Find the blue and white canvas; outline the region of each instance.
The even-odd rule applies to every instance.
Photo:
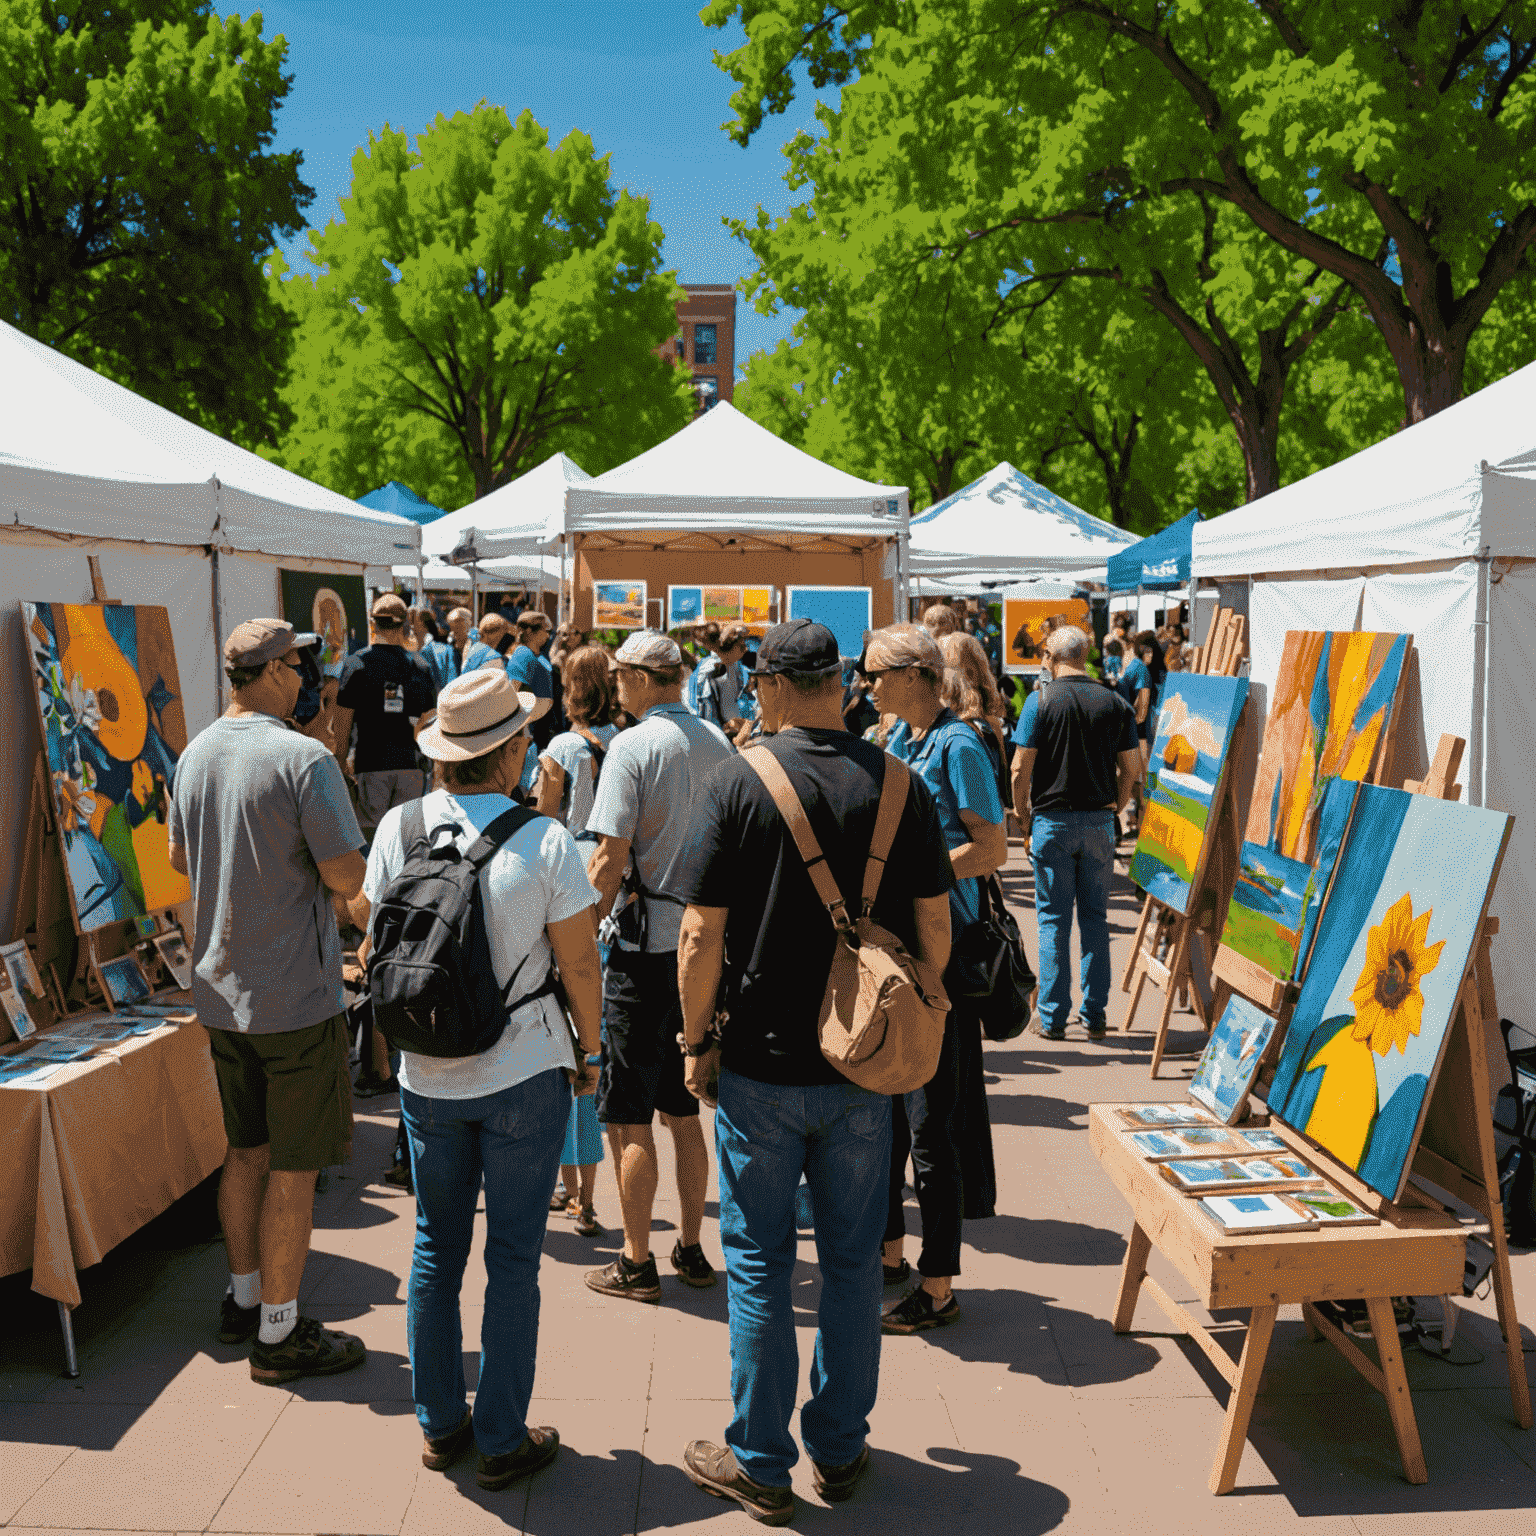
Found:
[[[840,587],[801,586],[787,588],[785,619],[806,618],[826,626],[836,638],[840,656],[857,657],[863,651],[865,635],[872,629],[871,589],[866,587]]]
[[[1230,746],[1248,692],[1248,680],[1192,674],[1169,674],[1159,710],[1140,831],[1130,867],[1131,878],[1144,892],[1180,913],[1188,914],[1192,888],[1203,870],[1209,822]]]
[[[1189,1085],[1190,1096],[1213,1111],[1224,1122],[1231,1123],[1238,1118],[1278,1021],[1243,997],[1234,995],[1228,1002],[1216,1024]]]
[[[1343,850],[1269,1097],[1270,1110],[1355,1171],[1372,1189],[1394,1201],[1400,1199],[1456,1007],[1457,997],[1514,818],[1498,812],[1362,784],[1346,846]]]
[[[668,586],[668,610],[667,629],[690,626],[703,618],[703,590],[701,586]]]

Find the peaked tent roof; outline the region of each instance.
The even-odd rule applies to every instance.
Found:
[[[477,549],[483,559],[536,556],[542,547],[559,540],[564,521],[566,489],[571,486],[590,482],[591,477],[564,453],[556,453],[526,474],[428,525],[423,535],[423,550],[431,555],[447,556],[461,541],[467,528],[475,529]]]
[[[1485,551],[1497,556],[1536,557],[1536,363],[1532,363],[1427,419],[1310,476],[1198,526],[1193,537],[1193,571],[1200,577],[1388,566],[1471,557]]]
[[[1130,591],[1140,587],[1156,590],[1167,590],[1187,584],[1190,575],[1192,531],[1201,518],[1197,508],[1166,527],[1111,556],[1107,564],[1107,585],[1111,591]]]
[[[911,567],[919,579],[965,577],[993,582],[1036,574],[1074,573],[1105,559],[1134,542],[1134,536],[1078,508],[1004,461],[986,474],[914,517],[911,524]]]
[[[864,481],[821,461],[782,440],[723,401],[659,444],[599,477],[571,487],[566,496],[566,530],[593,543],[623,544],[635,530],[686,530],[684,538],[668,541],[717,548],[722,536],[800,546],[831,540],[884,541],[899,537],[908,490]]]
[[[445,516],[445,511],[424,499],[402,482],[393,480],[357,498],[359,504],[367,508],[405,518],[421,526]]]
[[[391,565],[419,548],[420,532],[413,523],[370,510],[217,437],[0,321],[0,523],[80,536],[164,544],[207,545],[281,557],[332,559],[356,565]]]

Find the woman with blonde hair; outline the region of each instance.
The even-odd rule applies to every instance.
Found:
[[[951,1282],[959,1272],[962,1221],[995,1215],[996,1182],[983,1073],[979,1013],[963,999],[954,998],[937,1069],[929,1084],[894,1101],[891,1179],[883,1259],[887,1284],[897,1284],[910,1274],[903,1252],[905,1220],[901,1193],[909,1150],[924,1232],[917,1285],[882,1315],[885,1332],[909,1334],[952,1324],[961,1315]],[[885,748],[904,760],[934,798],[957,882],[950,894],[952,937],[981,917],[981,882],[1007,861],[1003,806],[993,765],[975,730],[946,706],[941,691],[946,669],[944,653],[926,629],[909,623],[880,630],[870,637],[862,664],[876,709],[899,718]]]
[[[941,691],[944,704],[961,720],[971,725],[993,762],[1006,811],[1009,795],[1001,789],[1007,782],[1008,756],[1005,745],[1006,722],[1003,701],[984,649],[978,640],[970,634],[956,633],[940,637],[939,648],[947,665]]]

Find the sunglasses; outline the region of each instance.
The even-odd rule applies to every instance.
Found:
[[[908,671],[915,664],[902,664],[902,665],[879,669],[866,668],[863,675],[872,682],[880,680],[893,673]]]

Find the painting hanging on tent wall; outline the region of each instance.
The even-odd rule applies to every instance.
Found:
[[[1004,597],[1003,604],[1003,632],[1008,641],[1004,659],[1004,672],[1010,674],[1037,674],[1044,665],[1044,642],[1054,629],[1070,624],[1093,634],[1088,600],[1079,596],[1051,599]]]
[[[703,616],[703,589],[697,586],[682,586],[668,585],[668,609],[666,625],[668,630],[690,627],[700,622]]]
[[[1413,637],[1395,634],[1288,631],[1270,702],[1245,839],[1306,865],[1313,862],[1322,795],[1331,780],[1368,781],[1382,768]]]
[[[1224,780],[1228,754],[1247,694],[1248,680],[1192,674],[1169,674],[1160,706],[1145,795],[1145,809],[1129,872],[1133,881],[1151,896],[1180,913],[1188,914],[1191,894],[1203,870],[1211,819]]]
[[[1363,784],[1267,1102],[1271,1112],[1352,1168],[1370,1187],[1394,1202],[1401,1198],[1460,992],[1513,821],[1510,815]]]
[[[348,654],[368,644],[367,600],[362,576],[357,574],[279,570],[282,615],[299,633],[312,632],[320,637],[320,665],[324,676],[339,677]]]
[[[599,581],[593,585],[593,629],[642,629],[646,623],[647,586],[645,582]]]
[[[164,608],[21,602],[20,606],[76,927],[83,933],[190,900],[189,880],[169,867],[166,791],[187,739],[180,685],[168,614]]]

